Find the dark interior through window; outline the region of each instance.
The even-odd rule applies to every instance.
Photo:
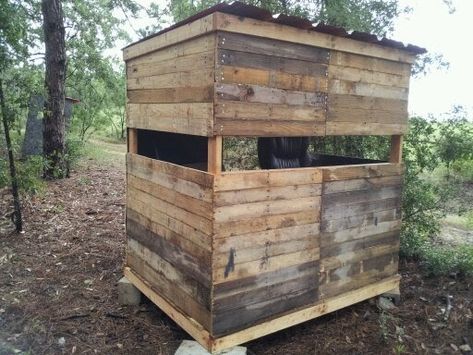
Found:
[[[145,130],[137,130],[138,148],[138,154],[151,158],[165,161],[180,165],[186,166],[201,170],[207,170],[207,152],[208,148],[207,141],[207,137],[155,131]]]

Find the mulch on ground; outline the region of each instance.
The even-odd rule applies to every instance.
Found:
[[[182,340],[191,338],[149,301],[137,307],[118,305],[116,283],[122,276],[126,240],[124,231],[125,179],[123,170],[90,164],[72,173],[72,178],[48,183],[47,191],[43,195],[31,197],[24,201],[25,235],[16,235],[8,221],[11,201],[7,190],[0,191],[0,354],[30,353],[35,354],[90,353],[111,354],[173,354]],[[401,262],[403,304],[390,310],[381,310],[373,299],[317,319],[268,336],[247,344],[249,354],[423,354],[460,354],[466,343],[473,347],[473,280],[453,277],[429,278],[422,274],[417,263]]]

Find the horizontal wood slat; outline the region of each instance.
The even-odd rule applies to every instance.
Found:
[[[183,103],[206,102],[213,102],[213,85],[211,86],[185,87],[171,88],[136,90],[128,90],[127,93],[128,103],[132,104],[167,103]]]
[[[220,13],[216,13],[216,28],[223,31],[250,35],[290,42],[343,51],[368,56],[409,63],[413,63],[416,56],[400,49],[388,48],[375,44],[370,44],[363,42],[313,31],[309,31],[289,26],[248,18],[244,18],[228,14]]]
[[[217,37],[217,44],[219,48],[236,51],[243,52],[295,59],[325,64],[329,64],[330,54],[328,49],[281,41],[273,39],[236,33],[222,32],[218,32]]]
[[[327,76],[327,65],[314,62],[305,61],[289,58],[280,57],[263,54],[258,54],[222,49],[218,49],[217,54],[217,61],[219,65],[223,65],[267,70],[274,70],[291,74],[311,76]]]
[[[189,133],[206,136],[210,134],[213,120],[213,104],[209,103],[189,103],[167,104],[135,104],[129,103],[127,106],[127,123],[128,127],[143,129],[172,132]]]
[[[328,92],[328,78],[324,75],[317,76],[309,75],[291,74],[273,70],[268,70],[222,65],[219,64],[216,69],[216,82],[223,83],[252,84],[272,88],[296,91],[315,92]]]

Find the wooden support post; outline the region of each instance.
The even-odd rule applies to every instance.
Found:
[[[217,136],[213,137],[208,137],[208,172],[215,174],[219,174],[222,170],[222,136]]]
[[[138,144],[137,133],[137,129],[133,128],[128,128],[127,132],[128,152],[130,153],[137,154],[138,150]]]
[[[393,135],[391,138],[391,146],[389,158],[389,162],[392,163],[401,163],[402,161],[402,148],[403,136],[401,135]]]

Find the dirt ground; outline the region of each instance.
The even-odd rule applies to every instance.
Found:
[[[72,178],[56,182],[50,182],[44,195],[36,196],[24,201],[25,234],[19,236],[14,233],[7,216],[11,203],[8,191],[0,191],[0,354],[70,354],[74,353],[127,354],[173,354],[182,340],[191,338],[151,303],[145,301],[140,307],[122,307],[117,302],[116,282],[121,278],[125,249],[124,216],[124,171],[116,167],[92,161],[72,173]],[[389,311],[381,310],[373,299],[247,344],[249,354],[436,354],[459,354],[473,346],[473,280],[453,277],[426,278],[415,263],[402,262],[400,272],[402,276],[402,304]]]

